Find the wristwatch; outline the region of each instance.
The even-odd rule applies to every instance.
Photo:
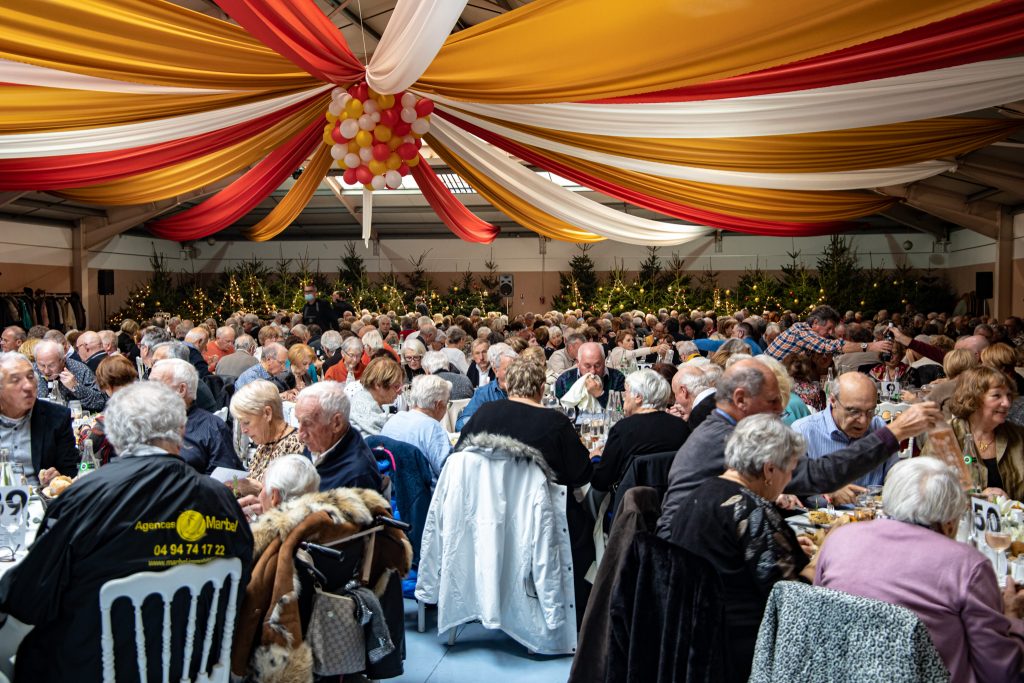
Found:
[[[862,352],[866,352],[868,348],[868,344],[866,343],[861,343],[861,350]]]

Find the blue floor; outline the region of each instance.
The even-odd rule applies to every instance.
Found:
[[[469,624],[459,627],[456,643],[451,648],[447,644],[447,633],[437,634],[436,610],[427,608],[426,617],[426,631],[422,634],[416,631],[417,611],[415,600],[405,599],[407,656],[404,676],[388,680],[400,683],[497,683],[528,681],[532,683],[566,683],[571,666],[572,657],[531,656],[524,647],[500,631],[484,629],[480,624]]]

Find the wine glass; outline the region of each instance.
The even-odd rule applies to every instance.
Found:
[[[988,546],[997,552],[997,560],[996,573],[999,578],[1006,574],[1007,562],[1006,552],[1010,547],[1012,543],[1012,535],[1009,529],[1005,528],[1001,528],[997,532],[990,529],[986,529],[985,534],[985,541]]]

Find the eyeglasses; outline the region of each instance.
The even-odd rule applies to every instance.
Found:
[[[419,360],[423,357],[420,355],[415,355],[413,356],[404,356],[404,360],[407,362],[410,362],[415,360]]]
[[[20,548],[20,543],[13,548],[9,546],[0,546],[0,562],[14,562],[16,558],[16,554]]]
[[[874,408],[869,409],[855,408],[848,407],[841,403],[838,399],[834,399],[835,404],[839,405],[851,418],[870,417],[874,412]]]

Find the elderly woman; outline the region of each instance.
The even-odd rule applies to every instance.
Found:
[[[364,345],[358,337],[352,336],[344,340],[341,344],[342,362],[336,363],[329,368],[324,379],[345,383],[358,380],[369,362],[369,358],[364,363]]]
[[[321,478],[311,460],[306,456],[296,453],[279,456],[269,464],[262,476],[259,494],[246,496],[237,501],[251,521],[257,516],[277,507],[287,501],[318,491]]]
[[[381,430],[391,415],[383,407],[395,403],[403,389],[405,376],[401,367],[389,357],[382,357],[371,360],[358,383],[349,383],[345,389],[350,401],[350,423],[364,436],[380,434]]]
[[[955,541],[958,523],[968,504],[957,474],[937,459],[922,457],[896,463],[887,476],[882,500],[887,518],[846,525],[830,533],[817,560],[815,584],[859,596],[900,605],[918,614],[954,681],[1000,682],[1017,680],[1024,661],[1024,626],[1019,618],[1020,594],[1012,586],[1002,591],[989,561],[970,545]]]
[[[791,426],[796,420],[811,414],[807,406],[803,401],[793,390],[793,380],[781,362],[766,354],[762,354],[753,357],[753,360],[767,366],[775,376],[778,382],[784,410],[781,416],[783,423]],[[730,359],[730,365],[739,354]]]
[[[389,344],[385,342],[379,331],[375,330],[370,330],[360,337],[364,347],[363,357],[363,361],[364,368],[374,358],[379,357],[385,353],[397,362],[400,362],[400,356]]]
[[[404,373],[406,378],[405,383],[410,383],[415,376],[426,374],[422,366],[422,359],[427,350],[424,344],[417,339],[406,340],[401,352]]]
[[[97,386],[106,396],[111,397],[118,391],[139,381],[136,365],[122,355],[105,357],[99,364],[95,373]],[[93,452],[102,466],[108,464],[112,458],[116,457],[116,453],[105,432],[105,420],[102,415],[97,418],[90,431],[88,437],[93,445]]]
[[[1017,365],[1017,354],[1014,348],[1004,343],[996,343],[982,350],[980,354],[980,359],[982,364],[1001,371],[1011,380],[1018,394],[1024,393],[1024,377],[1017,373],[1015,369]]]
[[[282,393],[282,400],[294,401],[298,393],[307,386],[320,380],[318,369],[322,364],[311,347],[303,343],[297,343],[288,348],[287,355],[291,374],[294,379],[295,387]]]
[[[626,417],[615,424],[610,431],[606,445],[595,461],[591,484],[596,490],[611,491],[616,487],[634,457],[640,455],[678,450],[688,436],[690,431],[685,421],[667,413],[665,409],[673,398],[669,382],[655,370],[643,369],[632,373],[626,377],[623,395],[623,410]]]
[[[1006,421],[1015,393],[1015,388],[1004,373],[986,366],[980,366],[963,372],[957,379],[950,406],[954,418],[951,425],[962,447],[965,435],[971,434],[979,457],[986,470],[985,489],[990,493],[1006,493],[1011,499],[1024,500],[1024,428]]]
[[[381,435],[415,446],[426,456],[432,471],[432,479],[436,482],[442,467],[451,450],[451,442],[441,422],[446,414],[451,386],[449,382],[436,375],[424,375],[415,377],[405,397],[410,407],[409,411],[402,411],[393,416],[383,427]]]
[[[448,382],[450,386],[450,400],[471,399],[475,388],[466,376],[452,371],[448,356],[442,352],[436,351],[428,351],[422,359],[421,364],[426,374],[436,376]]]
[[[824,410],[826,403],[825,393],[816,380],[821,376],[818,372],[818,366],[813,359],[801,352],[791,353],[784,359],[783,364],[792,379],[792,391],[803,401],[805,405],[817,411]]]
[[[274,384],[264,380],[256,380],[238,389],[231,398],[230,411],[242,432],[258,446],[249,463],[249,481],[260,482],[269,464],[282,455],[289,453],[301,453],[303,449],[296,430],[284,420],[282,400]]]
[[[800,579],[814,545],[804,540],[799,541],[772,501],[776,500],[790,480],[798,460],[805,452],[805,440],[772,415],[760,414],[741,419],[725,445],[725,474],[706,481],[683,501],[674,517],[670,541],[707,559],[721,576],[725,609],[725,632],[722,637],[728,654],[725,681],[747,681],[750,674],[755,641],[769,593],[777,581]]]

